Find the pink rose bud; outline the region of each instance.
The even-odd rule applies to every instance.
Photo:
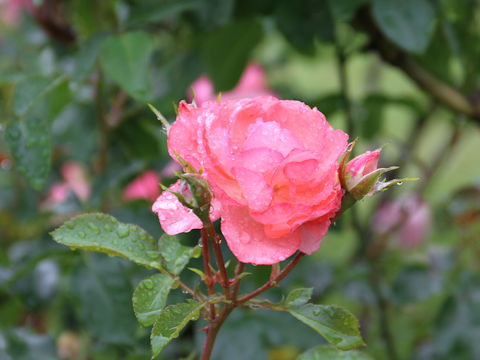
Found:
[[[378,162],[380,154],[380,149],[373,151],[368,151],[364,154],[360,155],[349,161],[349,158],[356,141],[355,139],[349,146],[342,159],[340,167],[339,175],[342,186],[355,200],[359,200],[366,196],[370,196],[378,192],[383,191],[396,184],[400,184],[405,181],[416,180],[411,178],[405,179],[397,179],[386,182],[380,181],[380,176],[386,172],[399,168],[395,166],[387,168],[378,168]]]
[[[148,201],[154,201],[159,196],[160,192],[159,183],[161,179],[155,171],[151,170],[147,170],[140,176],[135,179],[129,184],[127,186],[124,191],[123,196],[123,201],[130,201],[140,199],[144,199]]]
[[[427,236],[431,225],[432,217],[430,204],[416,195],[407,195],[394,200],[386,202],[380,206],[375,214],[372,218],[372,228],[375,233],[382,235],[389,234],[394,241],[400,246],[404,248],[411,248],[417,246],[422,243]]]
[[[89,198],[91,190],[90,183],[88,179],[87,171],[84,166],[78,163],[74,162],[69,162],[62,165],[61,172],[63,177],[70,188],[74,192],[77,197],[83,201],[85,201]]]

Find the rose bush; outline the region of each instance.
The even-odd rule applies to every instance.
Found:
[[[175,152],[191,164],[196,170],[203,169],[203,175],[211,186],[215,198],[212,203],[211,220],[222,217],[221,229],[230,249],[240,261],[258,264],[273,264],[285,259],[298,250],[309,254],[317,250],[330,225],[331,219],[340,208],[343,191],[338,178],[338,158],[346,151],[348,135],[340,130],[334,130],[321,112],[298,101],[282,101],[270,95],[253,99],[234,100],[218,102],[208,101],[197,107],[182,101],[176,121],[169,130],[168,145],[170,155],[175,159]],[[202,227],[201,223],[191,211],[182,206],[173,194],[164,191],[153,206],[153,211],[157,213],[164,231],[171,235]],[[180,187],[178,182],[170,188],[175,192]]]

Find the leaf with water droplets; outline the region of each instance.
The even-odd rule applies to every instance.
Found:
[[[175,281],[172,277],[162,274],[156,274],[143,280],[137,287],[133,295],[132,301],[135,314],[139,322],[144,326],[148,326],[153,324],[158,315],[164,307],[166,302],[167,297]]]
[[[68,246],[88,250],[103,252],[113,256],[120,256],[141,265],[148,267],[161,268],[160,256],[155,239],[142,229],[135,225],[121,223],[113,217],[105,214],[93,213],[79,216],[68,221],[51,233],[55,241]],[[158,261],[154,260],[159,257]]]
[[[319,333],[329,342],[333,345],[342,350],[347,350],[364,345],[359,330],[359,325],[358,321],[352,313],[341,307],[333,305],[324,305],[307,304],[300,306],[294,306],[287,309],[293,316]]]
[[[156,357],[161,351],[172,339],[176,338],[189,321],[198,319],[201,309],[206,306],[206,303],[202,303],[194,300],[188,300],[187,302],[168,306],[161,311],[152,329],[151,336],[151,344],[153,357]]]
[[[321,345],[311,349],[302,354],[298,358],[298,360],[329,360],[333,359],[338,360],[373,360],[370,356],[357,350],[342,351],[330,346]]]
[[[29,115],[22,120],[13,119],[8,122],[5,133],[7,142],[13,157],[16,166],[19,172],[24,176],[27,181],[34,189],[39,190],[43,187],[50,171],[51,159],[50,153],[51,149],[50,126],[46,118],[33,115]]]
[[[299,288],[291,291],[288,295],[285,301],[285,306],[288,307],[300,306],[305,304],[309,301],[312,296],[313,288]]]
[[[191,247],[182,245],[179,241],[179,239],[174,236],[163,234],[159,240],[158,244],[158,248],[162,256],[163,263],[166,269],[172,273],[178,275],[184,268],[187,265],[191,258],[198,254],[198,247]]]

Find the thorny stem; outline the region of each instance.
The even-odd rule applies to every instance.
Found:
[[[238,301],[239,305],[271,288],[272,287],[277,285],[277,283],[287,276],[300,261],[306,254],[302,252],[298,252],[290,262],[286,266],[286,267],[275,276],[262,286],[254,291],[241,297]]]
[[[204,229],[202,229],[201,232],[202,249],[203,255],[203,261],[204,269],[206,277],[204,281],[207,287],[208,295],[210,296],[214,294],[214,282],[212,274],[210,267],[210,255],[209,248],[208,237]],[[210,303],[210,320],[214,320],[216,316],[215,309],[215,305]]]
[[[209,218],[203,222],[204,230],[208,236],[211,241],[220,275],[221,279],[221,286],[223,287],[226,299],[229,300],[231,299],[229,287],[230,285],[228,277],[226,270],[224,261],[219,242],[219,237],[214,228],[213,224]]]
[[[243,273],[246,263],[239,262],[236,267],[235,270],[235,277],[234,281],[232,285],[232,296],[233,302],[236,306],[238,292],[241,280],[242,279],[238,277]]]

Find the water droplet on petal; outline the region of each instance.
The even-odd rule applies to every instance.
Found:
[[[66,225],[68,229],[74,229],[75,225],[73,222],[68,222]]]
[[[112,230],[111,226],[107,224],[104,226],[104,228],[105,230],[111,232]]]
[[[86,236],[85,232],[81,231],[77,233],[80,238],[84,239]]]

